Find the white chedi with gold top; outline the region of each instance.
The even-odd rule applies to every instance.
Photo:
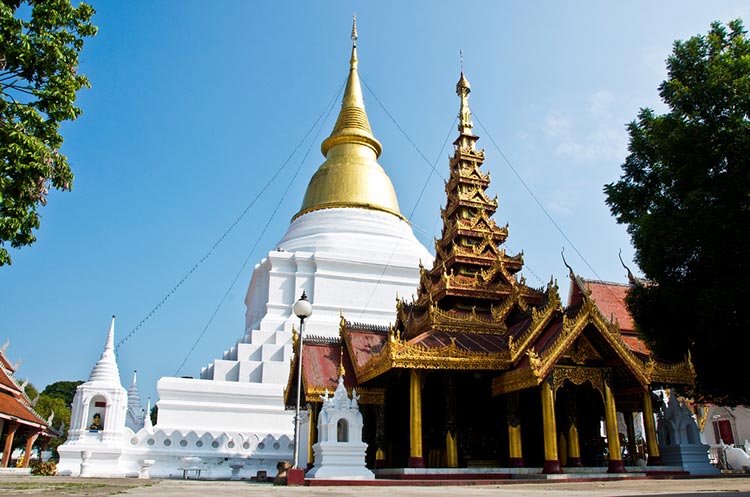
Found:
[[[249,458],[243,473],[266,468],[271,474],[278,460],[290,460],[292,456],[293,413],[283,409],[283,390],[288,378],[292,349],[292,329],[300,324],[291,307],[304,291],[315,309],[313,315],[305,321],[305,334],[338,336],[341,311],[355,320],[386,326],[395,321],[395,296],[415,294],[419,280],[419,262],[430,265],[433,257],[415,237],[409,224],[400,212],[393,185],[378,161],[382,147],[372,133],[365,109],[358,72],[357,48],[354,43],[341,109],[332,133],[321,145],[325,160],[310,180],[299,212],[294,216],[286,233],[272,251],[255,266],[246,297],[245,333],[234,345],[201,371],[200,379],[182,378],[161,378],[158,383],[158,421],[154,428],[156,434],[178,432],[217,436],[221,432],[235,433],[237,440],[221,442],[215,453],[230,458]],[[163,471],[158,460],[150,474],[159,475]],[[172,444],[169,450],[174,455],[180,452],[179,444]],[[223,464],[212,468],[213,477],[219,476]],[[306,432],[301,435],[301,447],[306,445]]]

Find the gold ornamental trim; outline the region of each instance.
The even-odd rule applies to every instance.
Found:
[[[581,308],[576,316],[572,318],[563,315],[563,323],[561,333],[542,355],[544,366],[543,370],[546,374],[581,333],[587,325],[591,324],[597,328],[640,383],[645,387],[650,383],[643,361],[636,357],[623,340],[617,324],[608,322],[592,299],[585,299]]]
[[[531,344],[549,323],[557,312],[562,312],[562,305],[556,284],[549,284],[547,290],[547,303],[540,311],[536,307],[532,308],[532,320],[531,324],[527,330],[519,336],[513,340],[513,350],[511,359],[514,364],[521,358],[521,354],[525,353]]]
[[[291,222],[302,216],[311,212],[328,209],[339,208],[354,208],[379,211],[391,214],[410,224],[409,220],[399,212],[377,205],[352,202],[329,202],[322,204],[318,204],[314,206],[301,210],[291,218]]]
[[[543,379],[535,375],[532,369],[527,368],[522,369],[518,369],[507,372],[493,379],[492,384],[492,395],[495,396],[510,393],[528,388],[534,387],[539,385]]]
[[[604,388],[603,373],[600,368],[584,367],[555,366],[552,373],[553,391],[556,395],[557,390],[568,380],[575,385],[579,386],[588,381],[600,394],[604,402]]]
[[[428,348],[418,344],[412,344],[402,339],[398,333],[391,333],[388,342],[381,352],[371,359],[363,369],[360,381],[365,382],[378,376],[391,369],[421,369],[432,370],[437,369],[446,370],[500,370],[507,369],[510,365],[509,353],[505,351],[493,353],[468,351],[458,346],[452,338],[450,344],[440,347]]]
[[[646,363],[645,370],[650,383],[688,385],[694,385],[696,373],[689,353],[680,363],[669,364],[657,363],[652,357]]]
[[[377,388],[355,387],[359,398],[358,402],[361,404],[371,404],[380,405],[384,404],[385,396],[385,389]],[[335,388],[329,389],[322,387],[316,387],[305,390],[305,402],[320,403],[322,402],[321,397],[328,391],[329,396]]]

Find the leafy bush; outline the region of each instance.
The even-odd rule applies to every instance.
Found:
[[[31,461],[31,472],[33,475],[46,476],[53,476],[57,474],[56,463],[52,461],[48,462],[42,462],[38,460]]]

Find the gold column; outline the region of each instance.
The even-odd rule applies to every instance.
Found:
[[[648,454],[648,466],[660,466],[663,464],[661,459],[657,441],[655,427],[650,389],[647,389],[643,394],[643,415]]]
[[[521,425],[519,411],[519,392],[512,392],[507,395],[506,400],[506,408],[508,429],[509,449],[509,467],[523,467],[522,438]]]
[[[456,436],[449,431],[446,431],[446,466],[449,468],[458,468],[458,452]]]
[[[421,376],[419,372],[415,370],[411,370],[410,375],[410,457],[408,467],[425,467],[422,450],[422,393]]]
[[[317,421],[318,419],[317,404],[308,404],[309,425],[308,440],[308,451],[307,464],[308,468],[312,468],[314,464],[314,453],[313,446],[317,441]]]
[[[521,432],[521,428],[520,424],[516,425],[508,424],[509,446],[510,467],[522,467],[523,465],[522,443]]]
[[[567,462],[568,466],[582,466],[580,448],[579,435],[577,430],[576,421],[571,421],[568,431],[568,460]]]
[[[544,453],[545,459],[543,473],[547,474],[554,473],[562,473],[560,463],[558,458],[557,433],[555,416],[554,395],[550,383],[551,378],[547,377],[541,384],[541,397],[543,424],[544,446]]]
[[[625,472],[624,465],[621,454],[617,421],[615,400],[610,385],[610,381],[606,376],[604,380],[605,406],[605,420],[608,443],[609,459],[608,473],[618,473]]]

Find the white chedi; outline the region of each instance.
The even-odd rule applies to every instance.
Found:
[[[362,441],[362,433],[363,421],[358,404],[359,398],[354,388],[350,399],[345,387],[343,375],[340,375],[336,390],[330,398],[328,391],[322,396],[323,403],[318,420],[318,442],[313,445],[314,459],[314,467],[307,473],[306,478],[323,479],[374,479],[374,473],[365,467],[365,456],[367,444]]]
[[[115,320],[113,316],[103,351],[100,358],[94,366],[87,381],[77,387],[72,406],[70,427],[67,441],[57,449],[61,459],[57,470],[62,474],[89,476],[99,476],[120,477],[125,475],[119,461],[126,432],[125,421],[128,404],[127,391],[121,386],[118,368],[114,352],[114,330]]]
[[[126,426],[135,432],[143,428],[145,416],[139,392],[137,386],[137,372],[134,372],[132,382],[127,392],[128,398],[128,405],[126,415]]]

